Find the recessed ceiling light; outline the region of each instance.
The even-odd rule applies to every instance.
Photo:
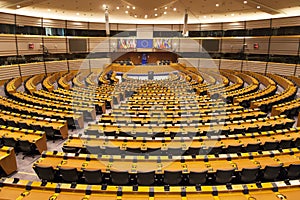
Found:
[[[219,4],[217,2],[216,7],[219,7]]]
[[[137,18],[137,15],[134,15],[135,18]]]
[[[121,8],[117,7],[115,8],[118,10]]]
[[[145,15],[144,17],[145,19],[148,18],[148,15]]]
[[[248,2],[246,0],[242,3],[247,4]]]
[[[18,5],[15,7],[19,8],[22,6]]]
[[[236,14],[232,13],[231,16],[234,16]]]
[[[130,7],[131,6],[127,6],[128,10]]]
[[[105,8],[107,7],[106,4],[103,4],[102,7]]]
[[[262,7],[258,5],[257,8],[258,9],[260,9]]]
[[[155,12],[155,16],[158,16],[157,12],[156,14]]]
[[[132,7],[133,10],[135,10],[135,7]]]
[[[128,11],[126,9],[125,13],[128,14]]]
[[[178,9],[174,8],[173,7],[173,11],[176,11]]]
[[[154,8],[155,11],[157,11],[157,8]]]
[[[48,12],[52,11],[50,10],[52,9],[48,9]]]
[[[164,13],[165,14],[167,14],[166,10]]]
[[[207,16],[204,16],[204,18],[207,18]]]
[[[76,15],[81,15],[78,13],[76,13]]]
[[[167,7],[166,5],[165,9],[169,8]]]

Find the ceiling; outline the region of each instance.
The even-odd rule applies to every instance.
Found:
[[[113,23],[151,24],[183,24],[184,15],[186,11],[189,14],[188,23],[224,22],[229,22],[245,20],[250,20],[272,18],[284,17],[300,15],[300,0],[235,0],[83,0],[0,0],[0,12],[5,12],[33,16],[57,19],[63,19],[80,21],[101,22],[105,21],[104,13],[106,8],[108,8],[109,16],[109,21]]]

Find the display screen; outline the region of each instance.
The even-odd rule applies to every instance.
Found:
[[[204,39],[206,40],[202,40],[202,46],[205,51],[210,52],[218,52],[219,50],[219,40],[217,39],[206,39],[208,40]]]
[[[79,52],[87,52],[87,40],[85,39],[75,39],[71,38],[73,39],[69,39],[69,51],[74,53]]]

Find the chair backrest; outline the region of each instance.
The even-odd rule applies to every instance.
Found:
[[[164,173],[164,177],[163,182],[168,185],[178,185],[182,180],[182,171],[171,171],[165,170]]]
[[[199,155],[200,148],[196,147],[189,147],[188,151],[187,151],[189,155]]]
[[[259,143],[253,144],[249,143],[245,148],[246,152],[255,152],[259,150],[260,148],[260,144]]]
[[[226,170],[218,169],[215,174],[215,182],[221,184],[229,183],[232,180],[234,172],[234,169]]]
[[[210,147],[208,150],[208,154],[218,154],[222,153],[222,146],[213,146],[215,147]]]
[[[119,147],[106,147],[105,149],[105,153],[108,155],[120,155],[121,153],[121,151]]]
[[[259,173],[260,168],[258,167],[254,168],[243,168],[240,174],[240,180],[245,183],[248,183],[256,181],[257,178]]]
[[[300,137],[298,137],[298,138],[294,140],[294,146],[296,147],[300,146]]]
[[[292,143],[292,139],[283,139],[285,140],[281,140],[279,144],[280,148],[284,149],[289,148],[290,148]]]
[[[258,127],[256,126],[254,127],[248,127],[246,131],[247,132],[257,132],[258,131]]]
[[[6,122],[8,126],[17,127],[17,126],[16,122],[15,122],[11,120],[7,120]]]
[[[276,150],[278,147],[279,143],[277,141],[271,142],[268,141],[264,143],[263,148],[265,150]]]
[[[229,153],[237,153],[242,151],[242,145],[235,145],[237,146],[232,145],[228,145],[227,150],[226,152]]]
[[[86,183],[89,184],[100,184],[102,181],[102,173],[100,169],[96,170],[84,169],[83,171],[83,175]]]
[[[299,177],[300,175],[300,164],[290,164],[287,170],[287,177],[290,179],[294,179]]]
[[[19,149],[23,152],[29,152],[33,150],[33,144],[31,143],[27,140],[20,140],[18,141],[19,145]]]
[[[149,155],[151,155],[160,156],[162,153],[161,148],[147,148],[147,151]]]
[[[1,117],[0,119],[0,123],[1,125],[5,125],[6,123]]]
[[[77,153],[79,151],[76,147],[72,147],[64,146],[62,148],[63,152],[68,153]]]
[[[61,168],[59,169],[60,173],[61,177],[62,177],[63,181],[68,182],[77,182],[78,178],[78,173],[76,168]]]
[[[4,137],[2,138],[4,146],[14,147],[15,148],[16,147],[18,143],[14,138],[8,137]]]
[[[85,133],[85,135],[94,136],[99,136],[100,134],[98,130],[86,130]]]
[[[207,172],[208,172],[206,169],[205,171],[199,172],[190,171],[189,176],[189,183],[194,185],[195,184],[204,184],[207,180]]]
[[[281,166],[269,166],[267,165],[264,170],[263,173],[263,179],[270,181],[274,181],[279,175],[281,170]]]
[[[104,131],[104,135],[109,136],[115,136],[116,135],[116,131]]]
[[[240,134],[244,132],[245,132],[245,128],[241,127],[235,127],[234,130],[235,135],[236,134]]]
[[[129,182],[129,175],[128,171],[117,171],[111,170],[110,173],[112,183],[118,185],[127,185]]]
[[[91,146],[87,145],[86,148],[86,152],[89,154],[93,154],[102,155],[104,152],[104,150],[99,147],[101,146]]]
[[[126,154],[131,155],[141,155],[142,153],[141,149],[139,147],[135,148],[131,147],[128,147],[126,150]]]
[[[50,137],[48,136],[53,137],[55,132],[53,128],[50,126],[44,126],[43,128],[46,133],[47,136]]]
[[[27,129],[30,127],[24,122],[19,122],[18,124],[21,129]]]
[[[271,125],[270,125],[264,124],[266,125],[262,125],[260,129],[262,131],[269,131],[271,129]]]
[[[148,172],[138,172],[137,175],[137,181],[138,185],[142,185],[149,186],[153,184],[154,184],[155,180],[155,171],[150,171]]]
[[[67,123],[69,128],[70,127],[77,125],[75,123],[75,119],[74,121],[73,117],[66,117]]]
[[[184,152],[185,151],[181,149],[183,148],[168,148],[167,152],[168,152],[169,155],[178,156],[182,155]]]
[[[55,177],[55,172],[52,166],[44,166],[36,165],[34,168],[35,171],[38,176],[41,180],[49,181],[51,181],[49,182],[54,181]]]

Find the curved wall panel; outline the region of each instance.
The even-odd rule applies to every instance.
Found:
[[[59,72],[64,71],[68,71],[68,70],[67,62],[65,61],[54,61],[52,62],[45,62],[46,67],[47,71],[47,73]]]
[[[25,77],[38,74],[43,74],[45,73],[45,69],[44,64],[43,62],[39,62],[37,63],[21,64],[20,67],[21,71],[21,75],[24,77]]]
[[[15,77],[19,77],[20,75],[19,69],[18,65],[10,65],[8,66],[1,66],[0,69],[0,81],[3,80],[7,80]]]
[[[245,71],[251,71],[256,72],[265,73],[266,66],[266,62],[252,61],[245,61],[243,62],[243,66],[242,70]]]

